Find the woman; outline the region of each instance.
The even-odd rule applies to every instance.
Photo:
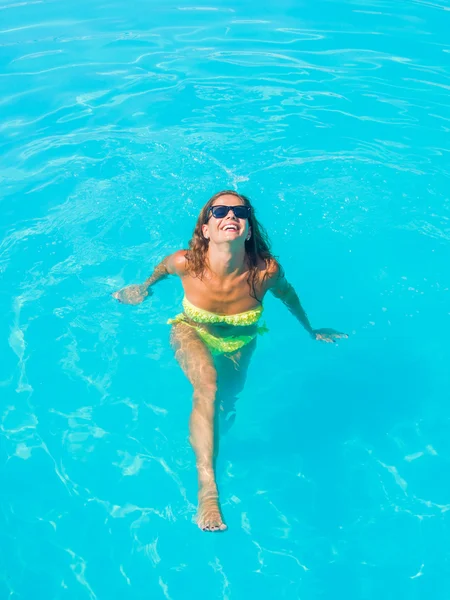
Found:
[[[201,529],[211,531],[226,530],[220,510],[214,467],[217,438],[215,431],[215,410],[220,403],[218,395],[218,378],[222,377],[227,385],[227,394],[232,400],[243,387],[247,365],[256,343],[256,336],[264,330],[258,325],[263,311],[262,301],[268,290],[283,302],[314,339],[329,342],[347,336],[330,329],[313,330],[294,289],[287,281],[279,264],[271,253],[267,234],[257,220],[252,206],[248,198],[233,191],[222,191],[211,198],[201,210],[188,250],[180,250],[165,258],[143,285],[131,285],[113,294],[121,303],[136,304],[142,302],[149,293],[152,285],[169,275],[179,275],[184,289],[183,312],[168,322],[172,324],[171,341],[178,361],[193,387],[193,406],[190,422],[190,440],[195,452],[199,483],[197,523]]]

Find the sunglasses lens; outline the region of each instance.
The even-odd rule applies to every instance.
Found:
[[[248,218],[249,212],[248,207],[246,206],[234,206],[233,209],[235,216],[240,219],[244,219]]]
[[[212,215],[216,218],[221,218],[225,217],[228,213],[229,209],[225,206],[215,206],[211,208]]]

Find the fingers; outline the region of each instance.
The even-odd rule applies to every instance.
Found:
[[[343,339],[348,339],[348,334],[341,333],[335,332],[337,333],[317,333],[315,337],[316,340],[321,341],[328,343],[334,343],[338,340]]]
[[[138,304],[141,300],[134,298],[131,296],[121,297],[120,292],[116,292],[116,293],[111,294],[119,303],[124,304],[129,304],[133,305]]]
[[[121,294],[121,291],[117,291],[111,294],[113,298],[117,300],[120,303],[126,303],[123,298]]]
[[[326,343],[335,343],[335,339],[332,338],[334,337],[322,335],[317,335],[316,338],[316,340],[325,342]]]
[[[114,298],[119,302],[123,304],[127,304],[136,305],[141,303],[146,297],[150,295],[151,291],[149,290],[141,289],[142,286],[132,285],[133,286],[128,286],[120,290],[114,292],[110,295]]]
[[[113,298],[117,300],[118,302],[122,304],[124,303],[119,294],[119,292],[115,292],[117,293],[111,294]]]

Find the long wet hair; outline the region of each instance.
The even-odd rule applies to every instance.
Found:
[[[248,282],[250,289],[250,293],[258,302],[262,302],[257,296],[256,288],[258,281],[258,259],[263,259],[267,267],[273,262],[278,265],[278,263],[272,254],[270,241],[267,233],[265,229],[258,221],[256,217],[254,208],[249,198],[232,190],[224,190],[211,197],[203,207],[199,214],[191,240],[189,242],[189,248],[186,254],[188,272],[197,277],[202,278],[207,268],[207,252],[209,244],[209,240],[204,237],[202,230],[202,226],[208,222],[209,210],[216,200],[222,196],[227,195],[231,195],[241,200],[245,206],[250,207],[249,224],[251,228],[251,235],[250,239],[245,241],[245,250],[249,268]]]

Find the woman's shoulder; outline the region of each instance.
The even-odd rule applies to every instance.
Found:
[[[169,272],[181,276],[185,274],[187,267],[187,257],[186,259],[187,250],[183,249],[177,251],[170,255],[166,259],[166,264]]]
[[[270,289],[279,281],[280,277],[283,277],[284,272],[280,264],[277,259],[271,256],[271,257],[265,259],[261,259],[260,272],[260,280],[262,288],[263,294]]]
[[[277,278],[282,272],[282,268],[280,264],[277,259],[272,256],[268,258],[260,258],[258,264],[261,274],[264,279],[268,279]]]

